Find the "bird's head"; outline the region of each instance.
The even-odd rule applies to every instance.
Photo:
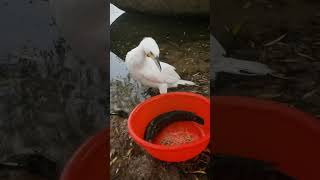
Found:
[[[153,38],[149,37],[145,37],[141,42],[140,44],[143,48],[145,55],[146,60],[153,60],[161,72],[162,68],[161,67],[159,58],[160,52],[159,48],[156,42]]]

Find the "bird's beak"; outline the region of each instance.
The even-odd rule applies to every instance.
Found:
[[[153,59],[160,71],[162,71],[162,68],[160,64],[159,56],[157,57],[156,57]]]

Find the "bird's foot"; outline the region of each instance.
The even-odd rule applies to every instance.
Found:
[[[157,89],[152,88],[148,88],[144,93],[145,96],[151,95],[149,96],[155,96],[159,94],[160,93],[155,90]]]

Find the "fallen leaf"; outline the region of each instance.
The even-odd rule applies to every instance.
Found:
[[[318,90],[316,89],[313,90],[305,94],[302,98],[304,100],[309,97],[310,97],[316,93],[317,93]]]
[[[193,174],[208,174],[204,171],[199,170],[197,171],[190,172]]]
[[[111,149],[110,154],[110,159],[112,157],[115,152],[115,149]]]
[[[203,151],[206,152],[211,153],[211,152],[209,148],[207,148]]]
[[[285,77],[285,75],[277,73],[270,73],[271,76],[277,78],[287,80],[291,79],[293,78]]]
[[[284,59],[286,60],[281,60],[281,62],[288,63],[296,63],[300,61],[299,59]]]
[[[132,148],[128,150],[127,155],[128,156],[130,156],[132,152],[133,148]]]
[[[110,162],[110,166],[115,163],[118,158],[116,157]]]
[[[241,28],[243,23],[240,23],[238,24],[232,28],[232,34],[235,36],[238,34]]]

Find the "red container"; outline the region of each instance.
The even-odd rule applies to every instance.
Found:
[[[142,147],[154,157],[160,160],[170,162],[181,162],[193,158],[204,150],[208,145],[210,138],[210,100],[204,97],[193,93],[181,92],[174,92],[156,96],[146,100],[140,104],[132,111],[128,120],[128,129],[129,133],[136,143]],[[149,122],[157,116],[163,113],[175,110],[183,110],[193,112],[195,113],[204,119],[205,123],[204,125],[200,125],[194,122],[181,122],[172,124],[170,127],[163,129],[153,144],[144,140],[143,138],[145,130]],[[161,138],[167,135],[169,136],[172,130],[179,133],[180,129],[188,129],[187,133],[193,137],[198,138],[190,143],[173,146],[167,146],[158,144]]]
[[[105,180],[109,179],[109,164],[108,160],[109,155],[107,149],[109,149],[109,143],[107,143],[109,138],[109,129],[105,129],[97,134],[93,137],[89,138],[82,146],[80,146],[66,165],[59,180]]]
[[[276,164],[279,169],[291,176],[301,180],[320,180],[319,166],[320,160],[320,121],[313,117],[296,109],[285,106],[277,103],[241,97],[228,97],[213,97],[212,102],[213,114],[213,136],[211,150],[216,153],[220,153],[240,156],[273,162]]]

